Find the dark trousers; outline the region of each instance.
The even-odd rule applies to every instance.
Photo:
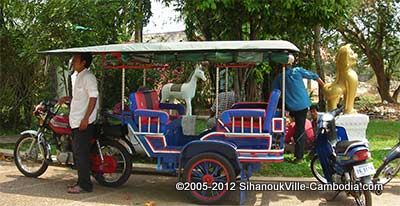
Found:
[[[290,114],[295,120],[295,131],[294,135],[295,145],[295,155],[296,159],[303,159],[305,143],[306,142],[305,127],[305,123],[307,115],[308,109],[307,107],[306,109],[298,111],[291,111]]]
[[[91,169],[90,154],[91,146],[92,148],[91,140],[95,134],[95,129],[94,125],[90,124],[86,130],[80,131],[79,128],[72,129],[73,144],[74,161],[77,169],[78,175],[78,180],[77,184],[83,189],[87,191],[92,191],[93,186],[91,180],[90,175]]]

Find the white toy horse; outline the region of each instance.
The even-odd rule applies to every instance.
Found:
[[[195,71],[191,74],[191,75],[188,82],[181,84],[177,84],[169,83],[163,86],[161,92],[161,103],[163,103],[167,101],[171,102],[175,99],[181,99],[185,100],[186,104],[186,115],[192,115],[192,112],[191,101],[195,95],[195,93],[197,85],[197,79],[199,78],[205,81],[206,79],[204,72],[204,71],[201,70],[202,66],[198,64],[197,63]]]

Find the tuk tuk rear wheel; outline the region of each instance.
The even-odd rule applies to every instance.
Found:
[[[229,183],[236,181],[236,178],[233,166],[226,158],[218,154],[214,153],[204,153],[195,156],[189,160],[185,166],[183,174],[183,180],[185,185],[186,183],[188,187],[184,188],[188,196],[192,198],[197,202],[204,204],[209,204],[217,202],[227,197],[230,191],[235,185]]]

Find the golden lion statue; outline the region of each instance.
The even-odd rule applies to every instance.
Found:
[[[344,95],[344,113],[346,114],[357,113],[354,109],[354,101],[356,94],[358,83],[358,77],[356,72],[351,68],[356,64],[356,60],[357,56],[350,47],[350,43],[340,48],[336,57],[336,78],[334,82],[327,84],[323,87],[323,92],[327,101],[328,111],[330,111],[336,108],[341,96]]]

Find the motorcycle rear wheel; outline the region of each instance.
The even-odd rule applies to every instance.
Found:
[[[115,172],[111,173],[101,173],[93,171],[92,173],[94,177],[98,183],[104,186],[111,187],[117,187],[122,185],[127,182],[131,174],[132,170],[132,160],[131,156],[127,150],[123,145],[116,141],[110,140],[101,140],[100,143],[101,150],[104,157],[108,156],[108,158],[112,158],[117,163],[116,167]],[[98,150],[97,145],[94,150],[95,154],[98,155]]]
[[[43,143],[39,144],[36,142],[38,141],[37,137],[31,134],[25,134],[20,137],[16,143],[14,150],[14,161],[19,171],[23,174],[28,177],[38,177],[46,171],[48,167],[48,163],[46,160],[46,151],[45,147]]]
[[[372,206],[372,202],[371,191],[367,190],[362,190],[364,191],[358,191],[361,193],[355,196],[354,194],[353,196],[355,199],[355,203],[356,201],[357,206]]]

